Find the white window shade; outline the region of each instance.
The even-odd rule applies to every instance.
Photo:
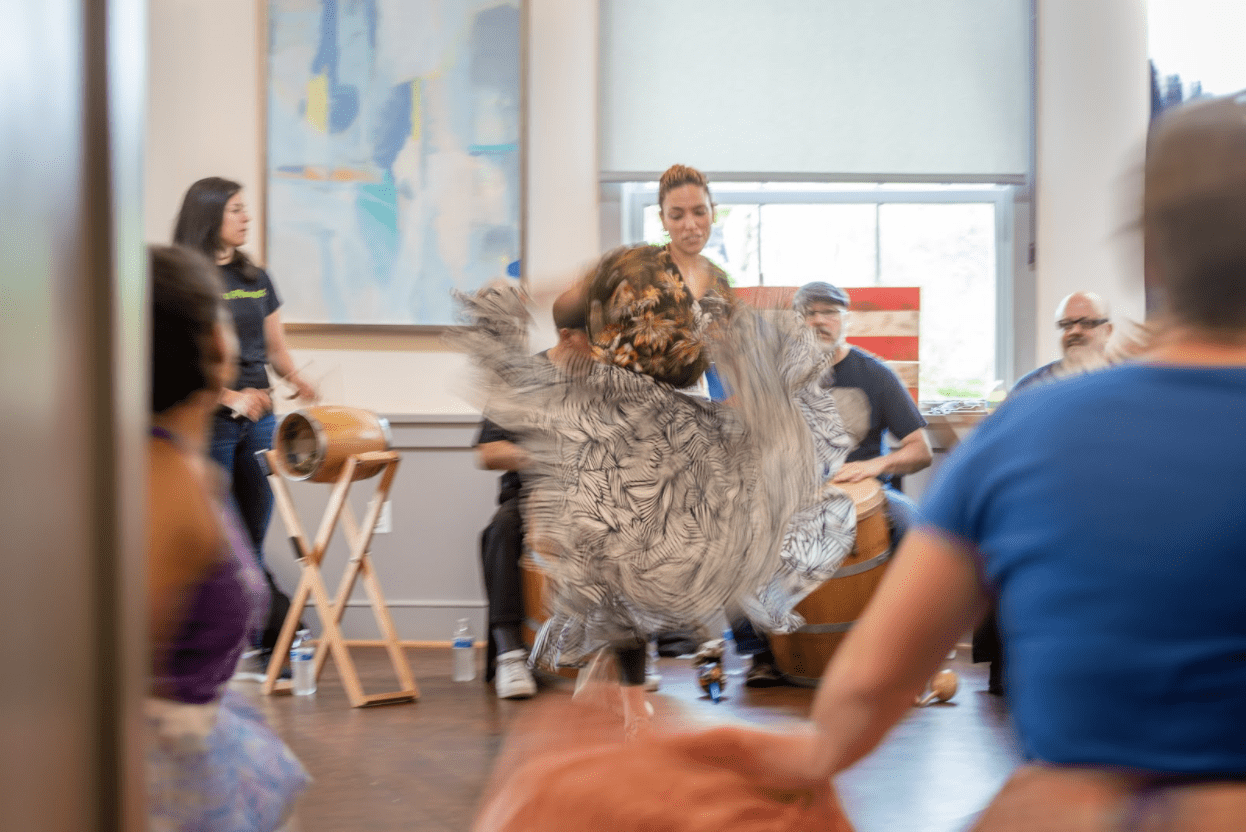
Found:
[[[946,178],[957,181],[1023,182],[1029,168],[1031,95],[1031,0],[601,0],[600,165],[604,180],[645,180],[677,161],[723,176],[797,175],[818,179]]]

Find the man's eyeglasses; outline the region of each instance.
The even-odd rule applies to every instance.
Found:
[[[821,306],[815,307],[807,306],[800,313],[806,318],[811,318],[817,316],[841,316],[847,314],[847,309],[837,306]]]
[[[1096,328],[1108,322],[1108,318],[1096,318],[1081,317],[1070,319],[1064,319],[1057,321],[1056,326],[1062,331],[1067,331],[1079,325],[1084,330],[1088,330]]]

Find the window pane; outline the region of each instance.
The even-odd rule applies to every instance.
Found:
[[[761,261],[762,283],[771,286],[799,286],[814,280],[823,280],[843,286],[870,286],[876,284],[876,212],[874,204],[765,204],[761,210]]]
[[[922,291],[919,397],[923,400],[985,397],[996,381],[996,236],[994,203],[832,202],[765,202],[752,204],[742,201],[720,205],[717,220],[704,253],[728,271],[735,285],[799,286],[820,279],[845,287],[884,286],[919,286]],[[655,204],[644,208],[644,234],[647,242],[667,242]],[[800,189],[791,183],[782,183],[789,192]],[[761,189],[761,200],[774,196]]]
[[[964,203],[960,204],[884,204],[880,207],[881,285],[922,287],[920,343],[920,399],[983,398],[995,383],[996,243],[994,204]]]

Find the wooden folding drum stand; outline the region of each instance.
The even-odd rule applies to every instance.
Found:
[[[355,707],[414,701],[419,698],[419,690],[397,635],[369,555],[371,537],[395,476],[399,455],[394,451],[373,451],[349,456],[336,481],[313,545],[309,547],[290,497],[285,477],[279,474],[276,451],[265,452],[276,505],[289,534],[301,568],[301,577],[268,666],[262,690],[265,695],[291,692],[291,682],[277,679],[310,596],[320,617],[323,637],[317,641],[314,658],[314,675],[318,680],[328,652],[332,653],[351,705]],[[339,625],[356,581],[361,577],[401,690],[385,693],[365,694]],[[330,602],[320,567],[340,516],[351,555],[334,599]],[[379,464],[380,481],[360,525],[346,499],[358,465]]]

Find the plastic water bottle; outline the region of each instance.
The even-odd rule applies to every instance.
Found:
[[[316,693],[316,681],[314,671],[314,647],[311,643],[310,630],[303,629],[298,631],[291,648],[290,655],[292,682],[292,692],[296,695],[310,695]]]
[[[453,667],[452,680],[458,682],[472,681],[476,675],[476,668],[474,644],[474,639],[468,618],[458,619],[458,624],[453,637]]]

